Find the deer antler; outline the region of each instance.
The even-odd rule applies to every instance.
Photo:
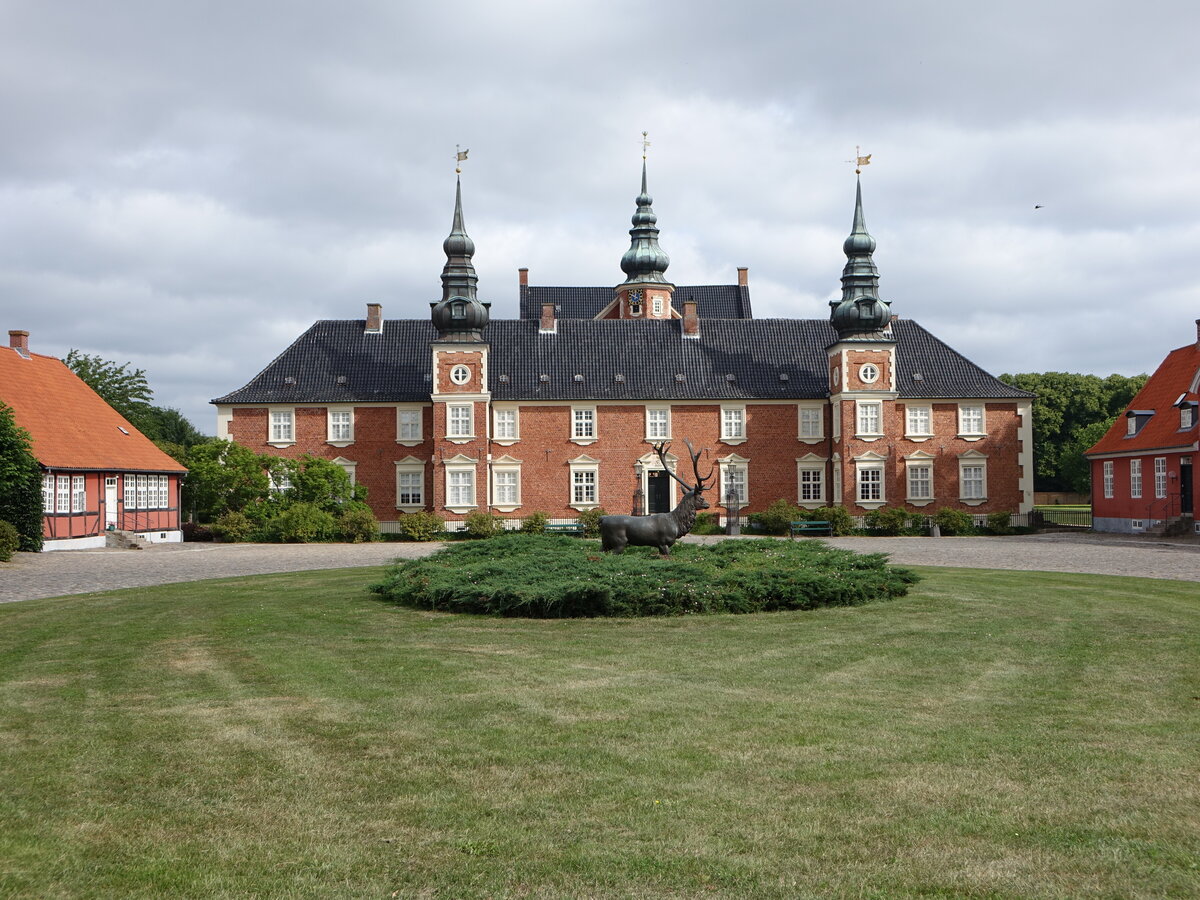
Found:
[[[715,465],[711,467],[708,477],[702,477],[699,472],[698,461],[702,451],[695,451],[689,440],[685,438],[684,442],[688,449],[697,483],[695,489],[696,493],[700,493],[712,486],[715,470]]]
[[[658,456],[664,470],[669,476],[678,482],[689,492],[694,490],[693,486],[688,484],[674,472],[671,469],[666,458],[666,453],[670,446],[669,442],[658,442],[652,446]]]

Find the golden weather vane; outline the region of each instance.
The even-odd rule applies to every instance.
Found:
[[[862,167],[870,164],[871,158],[871,154],[863,155],[861,153],[861,148],[856,145],[856,156],[854,160],[845,161],[856,165],[855,174],[861,174],[861,169]]]
[[[461,174],[461,166],[457,164],[460,163],[468,158],[469,149],[467,150],[461,150],[460,145],[456,144],[456,168],[455,170],[457,174]]]
[[[647,130],[642,132],[642,138],[643,158],[645,161],[647,154],[647,150],[651,143],[648,139],[648,134]]]

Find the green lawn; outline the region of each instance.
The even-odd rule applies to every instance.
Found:
[[[929,568],[907,598],[862,607],[754,615],[622,620],[501,620],[412,611],[380,602],[364,590],[383,570],[360,569],[201,583],[0,606],[0,896],[727,897],[1188,897],[1200,894],[1200,597],[1195,583]]]

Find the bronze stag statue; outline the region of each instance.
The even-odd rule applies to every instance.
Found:
[[[668,556],[673,544],[692,529],[698,510],[711,508],[701,493],[712,485],[713,469],[706,478],[700,476],[698,465],[700,453],[694,450],[690,442],[685,439],[696,480],[694,487],[688,484],[671,471],[665,455],[670,444],[656,443],[654,448],[666,473],[681,484],[686,491],[678,505],[670,512],[640,516],[622,515],[611,515],[600,518],[599,525],[603,550],[621,554],[627,545],[657,547],[663,556]]]

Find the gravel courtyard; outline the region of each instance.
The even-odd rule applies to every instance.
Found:
[[[271,545],[194,543],[157,545],[140,550],[105,549],[16,555],[10,563],[0,563],[0,602],[5,602],[196,580],[304,570],[383,565],[398,557],[411,558],[428,554],[442,544],[392,543],[354,544]],[[1052,533],[1031,536],[938,538],[889,538],[849,537],[826,539],[833,545],[865,552],[885,552],[898,564],[1121,575],[1200,581],[1200,542],[1114,535]],[[691,536],[685,540],[707,542],[723,538]]]

